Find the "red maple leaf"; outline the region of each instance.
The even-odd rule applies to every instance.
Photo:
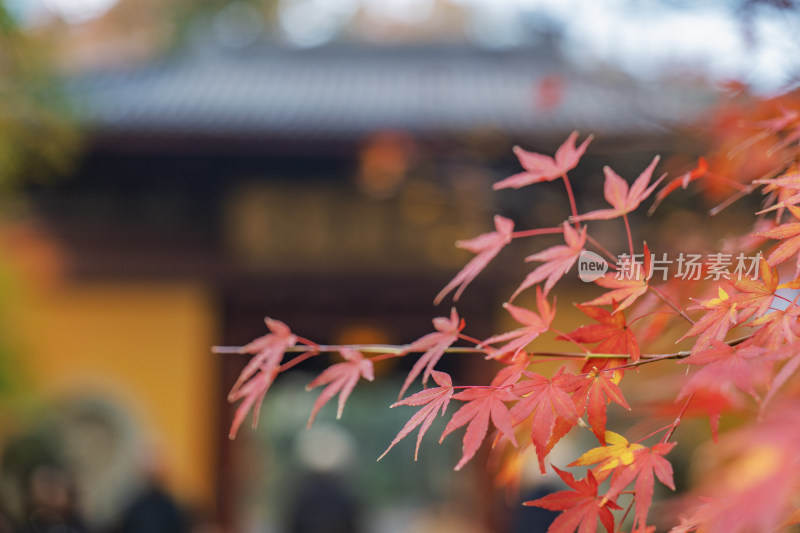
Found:
[[[458,287],[453,299],[457,301],[465,289],[474,279],[503,248],[511,242],[514,225],[513,221],[499,215],[495,215],[494,220],[496,231],[483,234],[470,240],[458,241],[455,246],[477,254],[445,287],[435,298],[434,304],[438,305],[449,292]]]
[[[603,309],[583,304],[576,304],[577,308],[585,314],[600,323],[582,326],[562,336],[558,336],[556,340],[569,340],[584,344],[591,344],[598,343],[596,347],[592,350],[594,353],[627,355],[633,361],[637,361],[640,356],[640,350],[636,337],[630,329],[625,317],[621,311],[610,312]]]
[[[232,403],[242,399],[241,404],[237,407],[229,433],[229,438],[234,439],[239,428],[250,409],[254,407],[253,414],[253,427],[257,427],[261,403],[266,393],[273,382],[279,371],[280,364],[286,349],[295,345],[297,338],[284,323],[267,317],[264,321],[271,332],[257,339],[239,349],[240,353],[248,353],[255,354],[242,371],[228,395],[228,401]]]
[[[555,315],[555,309],[550,306],[540,287],[537,287],[537,303],[539,314],[529,310],[506,303],[503,305],[516,320],[525,326],[506,333],[490,337],[480,344],[483,346],[504,342],[507,343],[500,348],[490,351],[488,358],[501,359],[508,355],[513,359],[531,342],[541,334],[548,330]]]
[[[573,384],[574,390],[574,398],[577,398],[576,405],[577,413],[581,413],[586,409],[588,413],[588,422],[593,432],[601,443],[605,445],[606,423],[606,411],[608,403],[613,402],[629,410],[631,410],[613,376],[614,372],[604,372],[594,369],[584,376],[578,376]]]
[[[448,374],[433,370],[430,374],[439,387],[426,389],[393,404],[392,408],[402,405],[417,406],[423,406],[405,425],[389,446],[378,459],[379,460],[386,455],[391,448],[417,427],[420,426],[415,451],[415,461],[417,460],[419,448],[423,437],[436,417],[440,407],[443,415],[453,394],[452,380]]]
[[[663,456],[670,452],[675,447],[674,443],[658,443],[649,448],[639,449],[633,452],[634,456],[633,462],[627,466],[622,465],[616,469],[612,478],[607,497],[614,498],[622,492],[629,484],[635,480],[634,489],[636,496],[634,530],[637,524],[642,530],[646,525],[646,520],[653,497],[655,478],[658,478],[660,482],[674,491],[675,489],[672,466]]]
[[[544,473],[544,461],[547,451],[547,445],[553,432],[556,417],[560,417],[575,424],[578,416],[574,403],[568,394],[572,387],[574,376],[566,373],[563,366],[549,379],[539,374],[527,371],[523,373],[526,379],[515,384],[512,391],[521,398],[510,411],[512,419],[516,425],[532,416],[531,440],[536,450],[542,472]]]
[[[547,533],[571,533],[578,530],[582,533],[596,533],[598,518],[609,533],[614,533],[614,519],[611,510],[621,509],[612,499],[598,495],[598,483],[591,471],[587,472],[587,477],[581,480],[575,480],[571,474],[552,467],[564,482],[573,490],[561,491],[545,496],[536,500],[524,502],[525,506],[535,506],[554,511],[563,511],[549,526]]]
[[[450,318],[438,317],[433,319],[433,324],[437,331],[426,335],[407,346],[403,353],[416,352],[425,352],[414,365],[406,378],[399,394],[400,399],[416,377],[424,370],[422,384],[426,385],[429,377],[434,368],[446,350],[450,346],[457,340],[459,332],[464,328],[464,319],[459,319],[456,309],[452,307]]]
[[[546,296],[558,280],[568,272],[582,252],[586,241],[586,227],[578,231],[568,223],[564,222],[563,233],[566,245],[556,245],[526,258],[526,261],[535,261],[544,263],[530,273],[512,295],[509,301],[513,301],[519,293],[532,286],[545,280],[544,292]]]
[[[741,408],[744,404],[744,396],[738,391],[743,391],[758,399],[755,386],[766,382],[768,366],[761,361],[764,351],[762,347],[747,342],[733,347],[715,340],[708,349],[694,353],[680,363],[686,364],[703,365],[685,384],[675,401],[691,397],[691,405],[696,409],[703,409],[707,412],[713,440],[717,440],[720,417],[722,410],[733,408]]]
[[[448,434],[468,423],[463,440],[463,450],[462,457],[454,469],[459,471],[475,454],[480,447],[488,431],[489,421],[517,447],[517,443],[514,435],[512,420],[505,402],[518,400],[517,396],[506,387],[510,383],[503,383],[505,376],[499,373],[492,382],[491,387],[472,387],[453,395],[451,398],[468,402],[459,409],[452,417],[440,439],[440,443]]]
[[[571,221],[610,219],[627,214],[635,210],[643,200],[649,196],[665,176],[663,175],[648,187],[654,169],[659,160],[659,156],[656,156],[647,168],[643,171],[630,188],[625,180],[618,175],[608,166],[604,167],[605,178],[604,195],[608,203],[613,206],[613,209],[602,209],[594,211],[575,217],[570,217]]]
[[[656,477],[665,485],[675,491],[671,463],[663,457],[673,449],[676,443],[659,443],[649,448],[638,443],[630,444],[623,436],[608,431],[609,445],[589,450],[569,466],[601,463],[592,471],[598,480],[604,480],[609,473],[613,472],[610,486],[605,498],[612,501],[623,492],[629,484],[635,480],[634,488],[636,505],[634,529],[644,530],[649,509],[652,503],[654,481]]]
[[[339,351],[345,362],[334,364],[326,369],[305,387],[307,391],[318,386],[327,384],[316,400],[306,426],[310,428],[318,412],[326,403],[338,393],[339,397],[337,412],[337,419],[341,418],[345,403],[361,376],[369,381],[374,381],[374,374],[372,361],[366,358],[358,351],[343,346]]]
[[[650,209],[648,210],[648,214],[652,214],[661,202],[670,194],[680,187],[685,190],[691,182],[704,177],[708,171],[708,164],[705,158],[701,156],[698,160],[697,166],[679,177],[671,181],[656,194],[654,202]]]
[[[576,150],[575,144],[579,132],[573,131],[557,151],[554,158],[541,154],[526,151],[516,145],[513,149],[525,171],[511,176],[494,184],[493,188],[497,190],[507,188],[515,189],[535,183],[554,180],[576,167],[592,138],[591,134]]]
[[[715,340],[711,340],[711,346],[701,351],[694,352],[686,359],[679,361],[679,364],[688,364],[702,366],[684,386],[678,396],[678,400],[688,396],[697,389],[710,389],[726,393],[732,384],[757,399],[758,395],[755,388],[755,383],[763,381],[765,368],[763,364],[759,359],[764,353],[764,348],[750,343],[744,343],[734,346]]]

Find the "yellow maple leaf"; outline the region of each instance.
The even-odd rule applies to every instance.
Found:
[[[598,463],[603,463],[600,468],[600,471],[610,470],[620,465],[630,465],[634,459],[634,451],[645,448],[645,446],[635,443],[631,444],[623,436],[611,431],[606,431],[605,434],[606,445],[594,448],[586,452],[569,466],[583,466]]]

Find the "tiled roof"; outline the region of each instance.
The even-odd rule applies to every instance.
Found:
[[[402,129],[417,133],[455,133],[481,128],[498,128],[513,134],[553,134],[574,129],[619,134],[655,133],[687,120],[709,104],[709,93],[685,89],[645,88],[626,77],[581,73],[560,60],[557,55],[534,48],[500,52],[450,46],[383,48],[338,45],[303,51],[264,47],[235,51],[205,50],[180,53],[154,64],[133,69],[87,74],[72,80],[69,88],[87,124],[102,131],[242,137],[273,136],[314,137],[350,137],[381,129]],[[556,105],[542,105],[541,97],[550,91]]]

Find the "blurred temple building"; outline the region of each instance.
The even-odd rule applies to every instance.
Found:
[[[299,50],[257,43],[237,48],[195,46],[137,66],[79,73],[68,80],[68,92],[88,133],[86,151],[72,177],[31,190],[37,220],[63,255],[67,273],[59,287],[42,296],[29,331],[48,331],[47,338],[32,342],[32,373],[42,389],[58,393],[105,392],[143,425],[169,488],[181,501],[212,510],[226,526],[236,527],[249,473],[238,457],[251,451],[247,433],[233,444],[226,438],[233,411],[224,398],[247,358],[209,353],[213,344],[240,345],[264,333],[263,315],[279,318],[304,337],[327,343],[352,342],[406,343],[430,331],[430,318],[449,311],[449,302],[434,310],[431,299],[471,256],[453,247],[455,241],[488,231],[494,212],[512,216],[522,229],[569,214],[559,183],[521,194],[492,193],[492,183],[519,170],[511,146],[551,154],[573,129],[597,136],[573,180],[580,203],[602,195],[598,179],[588,186],[587,169],[626,153],[619,173],[636,176],[655,151],[683,146],[680,129],[711,103],[710,92],[691,86],[646,87],[612,70],[580,70],[559,55],[557,43],[547,41],[537,46],[490,51],[465,44],[435,44],[398,47],[339,44]],[[526,272],[499,260],[468,289],[458,307],[475,336],[494,334],[498,307]],[[303,421],[308,404],[286,404]],[[399,376],[410,362],[397,363]],[[435,466],[448,472],[453,463]]]

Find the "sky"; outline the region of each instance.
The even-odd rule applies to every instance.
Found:
[[[667,67],[701,70],[718,80],[738,79],[768,93],[798,82],[790,77],[800,71],[800,40],[791,36],[800,35],[800,16],[795,12],[793,17],[764,6],[750,20],[752,38],[749,42],[740,17],[736,17],[730,8],[731,2],[708,0],[450,0],[471,9],[473,16],[468,33],[478,45],[490,47],[507,47],[521,44],[527,36],[525,24],[535,19],[544,17],[563,27],[568,55],[578,63],[609,62],[638,77],[648,79],[658,75]],[[431,12],[434,0],[280,0],[279,11],[282,35],[289,44],[302,47],[323,45],[336,35],[339,29],[360,7],[375,18],[412,25],[423,21]],[[116,0],[10,0],[11,5],[39,5],[56,13],[70,23],[80,24],[101,15],[113,6]],[[254,24],[250,4],[234,1],[221,11],[216,24],[223,39],[231,35],[223,30],[233,24],[248,31],[228,41],[244,45],[249,38],[257,38],[263,26]]]

